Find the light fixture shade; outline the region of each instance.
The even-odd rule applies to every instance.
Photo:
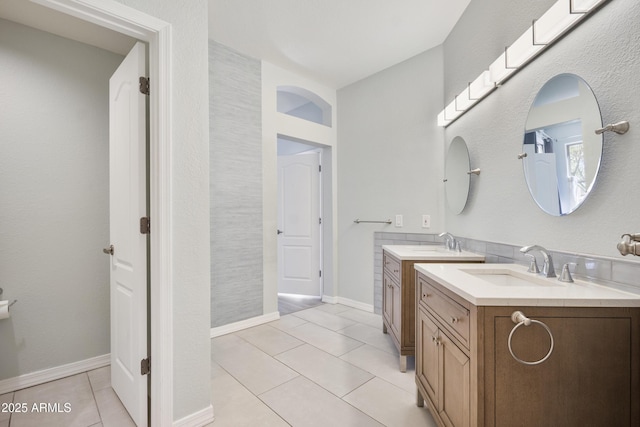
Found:
[[[516,71],[516,68],[507,68],[506,64],[505,53],[503,53],[491,64],[489,68],[490,74],[490,80],[496,84],[500,84],[507,78]]]
[[[444,110],[440,112],[437,117],[437,125],[441,127],[445,127],[448,125],[449,121],[447,120],[445,120],[445,112]]]
[[[474,81],[469,84],[468,89],[468,97],[472,100],[476,101],[482,98],[495,89],[495,84],[491,80],[490,71],[487,70],[480,74]]]
[[[546,44],[551,43],[579,20],[581,19],[582,13],[569,13],[572,6],[571,0],[559,0],[549,9],[534,23],[535,39],[537,43]],[[593,2],[596,0],[583,0],[583,3],[589,2]]]
[[[464,111],[457,108],[457,102],[455,99],[449,104],[448,104],[444,111],[445,114],[444,117],[446,121],[450,122],[454,120],[461,115]]]
[[[468,90],[465,86],[465,89],[455,98],[456,108],[459,110],[465,111],[471,107],[476,101],[470,99]]]
[[[507,59],[507,65],[510,67],[520,67],[543,49],[545,45],[534,44],[534,37],[533,28],[529,27],[506,51]]]
[[[599,5],[607,1],[608,0],[571,0],[573,4],[572,8],[574,13],[585,13],[589,12]]]

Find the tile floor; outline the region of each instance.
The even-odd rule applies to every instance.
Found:
[[[435,427],[436,423],[425,408],[418,408],[415,403],[416,392],[412,357],[406,374],[398,371],[398,354],[389,336],[382,333],[381,316],[344,306],[326,304],[283,316],[277,321],[212,339],[212,392],[215,420],[209,427],[276,426],[384,426],[395,427],[418,426]]]
[[[382,333],[382,316],[340,305],[325,304],[283,316],[279,320],[212,339],[212,375],[211,384],[215,421],[208,427],[335,426],[380,426],[397,427],[416,426],[435,427],[436,424],[426,409],[415,406],[414,368],[410,357],[407,373],[398,371],[398,354],[389,336]],[[34,403],[60,403],[61,413],[0,413],[0,427],[82,427],[135,426],[110,386],[110,367],[105,367],[0,396],[0,403],[26,403],[30,409]],[[71,411],[64,413],[64,403],[71,404]]]
[[[0,403],[26,404],[28,411],[23,413],[15,413],[0,412],[0,427],[110,427],[136,427],[111,387],[110,382],[110,367],[101,368],[10,393],[0,395]],[[37,408],[40,403],[52,404],[46,409],[42,407],[42,412],[32,410],[35,403]]]

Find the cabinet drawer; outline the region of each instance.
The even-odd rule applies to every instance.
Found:
[[[442,323],[445,328],[451,332],[469,349],[470,324],[469,326],[469,312],[467,309],[456,302],[436,289],[427,282],[419,279],[420,291],[420,300],[422,304],[427,306]]]
[[[383,261],[384,263],[384,267],[389,273],[391,277],[399,283],[401,278],[401,265],[399,261],[385,253],[384,252],[384,257]]]

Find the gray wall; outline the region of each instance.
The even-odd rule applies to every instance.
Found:
[[[637,178],[637,160],[640,156],[637,125],[640,121],[640,52],[638,48],[640,41],[640,3],[634,0],[618,0],[609,2],[589,18],[446,129],[445,138],[447,142],[460,134],[469,146],[472,166],[482,168],[482,175],[473,181],[470,203],[460,216],[447,213],[446,225],[449,232],[469,238],[520,245],[536,243],[554,250],[611,257],[622,259],[615,247],[622,233],[639,230],[640,192],[634,189]],[[561,73],[574,73],[585,79],[595,92],[605,124],[627,119],[631,124],[631,131],[623,136],[605,134],[603,162],[594,191],[577,211],[567,217],[553,217],[541,212],[527,191],[521,163],[516,157],[520,152],[527,114],[538,90],[552,77]],[[445,92],[451,97],[479,72],[477,64],[489,65],[500,52],[505,40],[494,40],[492,34],[509,33],[512,42],[536,16],[529,13],[530,2],[522,0],[510,2],[490,2],[473,0],[467,12],[474,11],[472,16],[465,16],[445,43]],[[509,9],[510,19],[521,25],[514,35],[506,29],[506,21],[487,22],[505,6]],[[475,50],[478,57],[467,55]]]
[[[438,47],[342,89],[338,91],[338,206],[339,296],[374,306],[373,282],[374,244],[373,231],[420,232],[429,230],[421,228],[422,214],[431,214],[431,229],[440,230],[443,226],[442,206],[444,202],[442,190],[443,162],[443,131],[436,126],[436,117],[443,105],[442,83],[443,79],[443,50]],[[371,220],[394,220],[396,214],[403,214],[405,227],[397,228],[393,225],[355,224],[354,219]]]
[[[210,106],[211,224],[211,326],[215,327],[258,316],[263,314],[262,173],[261,62],[248,57],[210,40],[209,45]]]
[[[3,299],[18,299],[9,319],[0,321],[0,380],[105,354],[110,353],[109,298],[109,258],[100,251],[109,243],[108,142],[108,79],[123,59],[118,55],[4,20],[0,20],[0,142],[0,287],[4,288]]]

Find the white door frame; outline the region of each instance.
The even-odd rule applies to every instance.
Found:
[[[149,190],[152,233],[149,258],[150,266],[151,352],[150,356],[153,364],[151,387],[151,416],[154,425],[173,425],[173,301],[171,229],[171,179],[170,156],[172,143],[171,136],[172,117],[171,112],[171,24],[112,0],[32,0],[33,2],[148,43],[150,88],[149,111],[150,151]]]

